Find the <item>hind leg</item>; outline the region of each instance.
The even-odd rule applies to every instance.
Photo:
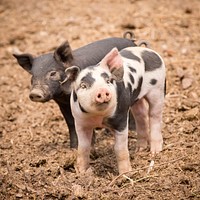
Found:
[[[136,151],[140,151],[146,149],[148,144],[149,136],[149,128],[148,121],[149,123],[148,114],[148,107],[144,98],[143,98],[134,103],[134,104],[131,108],[132,113],[134,117],[136,125],[137,138]]]
[[[150,144],[150,148],[152,155],[154,155],[162,150],[163,140],[162,134],[161,133],[162,117],[162,113],[164,102],[164,93],[160,90],[153,90],[155,91],[151,91],[146,97],[147,100],[149,104],[149,115],[150,131],[150,135],[149,140]]]

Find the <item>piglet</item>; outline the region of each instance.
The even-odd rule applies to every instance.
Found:
[[[144,149],[149,145],[152,154],[154,155],[162,150],[163,139],[161,133],[162,111],[164,102],[165,86],[165,65],[159,54],[152,50],[141,47],[130,47],[124,49],[119,52],[117,48],[113,48],[97,65],[89,66],[82,70],[76,66],[69,67],[65,71],[66,75],[66,79],[62,82],[62,86],[66,93],[71,92],[67,90],[70,82],[72,91],[70,101],[72,111],[75,121],[75,126],[78,137],[78,147],[77,166],[78,172],[82,173],[86,172],[89,167],[89,159],[93,129],[96,127],[107,127],[114,133],[115,139],[115,143],[114,148],[118,164],[119,173],[123,173],[131,170],[128,146],[128,116],[130,109],[136,121],[136,131],[138,135],[137,144],[137,151]]]

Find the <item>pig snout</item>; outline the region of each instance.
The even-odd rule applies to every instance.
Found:
[[[95,99],[96,103],[106,103],[110,101],[112,96],[110,92],[106,89],[104,88],[102,88],[98,90],[96,94]]]
[[[29,97],[32,101],[41,102],[45,100],[45,96],[42,90],[35,88],[37,89],[34,89],[30,92]]]

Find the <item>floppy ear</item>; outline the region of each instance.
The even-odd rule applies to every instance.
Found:
[[[102,60],[100,66],[103,67],[108,67],[113,77],[116,81],[121,81],[123,78],[124,71],[123,66],[123,61],[121,56],[117,48],[113,48]]]
[[[75,81],[80,71],[80,68],[76,66],[70,66],[72,67],[68,67],[65,71],[66,77],[62,82],[60,82],[62,88],[65,93],[69,94],[71,91],[71,86],[73,81]]]
[[[13,54],[13,55],[17,60],[19,65],[24,68],[27,72],[31,73],[32,66],[34,58],[33,57],[31,54]]]
[[[71,48],[68,41],[66,41],[62,44],[55,50],[54,55],[55,60],[64,64],[64,66],[68,67],[71,63],[73,61],[73,57]]]

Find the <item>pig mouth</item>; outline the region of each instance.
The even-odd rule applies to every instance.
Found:
[[[101,103],[96,103],[96,106],[98,110],[104,110],[109,106],[109,102],[103,102]]]

